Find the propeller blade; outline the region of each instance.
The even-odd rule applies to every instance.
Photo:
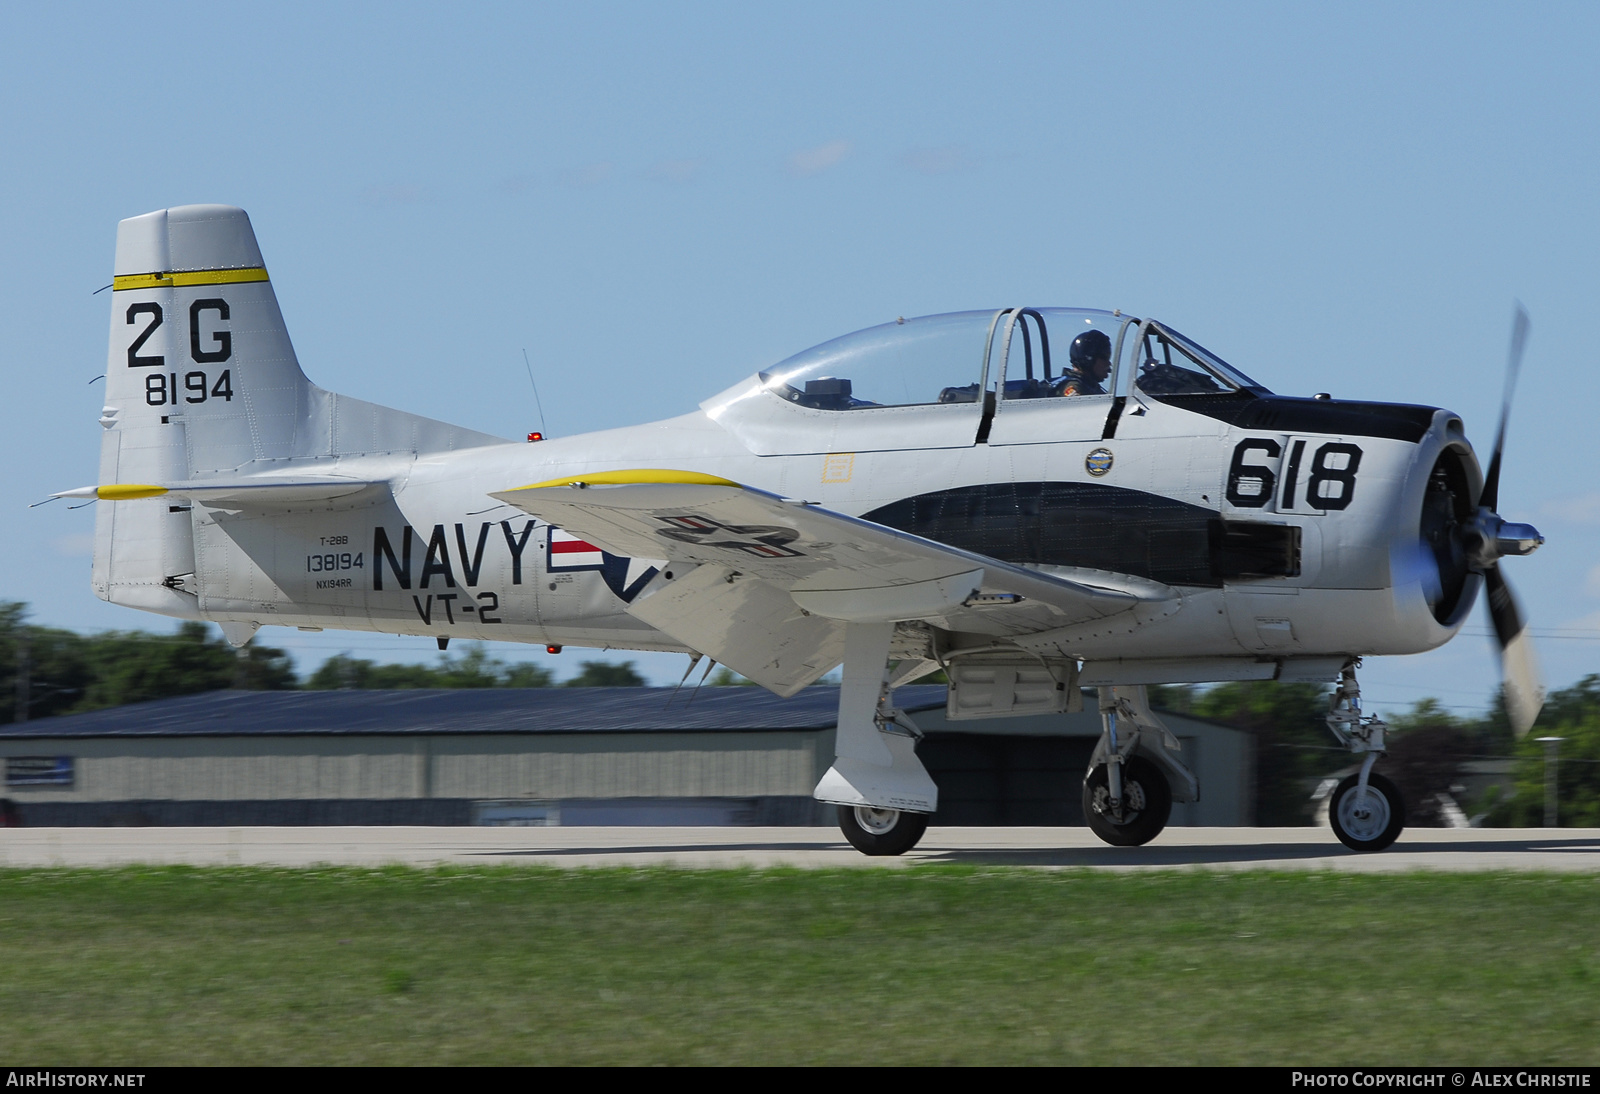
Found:
[[[1479,505],[1493,512],[1498,510],[1498,489],[1504,443],[1513,394],[1530,328],[1528,313],[1520,302],[1516,302],[1499,426]]]
[[[1528,732],[1542,708],[1546,694],[1532,643],[1515,596],[1496,564],[1484,570],[1489,612],[1501,653],[1503,688],[1507,712],[1515,733],[1520,738]]]

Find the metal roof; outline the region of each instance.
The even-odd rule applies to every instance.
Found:
[[[587,733],[829,729],[836,724],[839,689],[817,685],[785,700],[757,687],[659,688],[636,687],[590,688],[269,691],[218,691],[0,726],[0,741],[32,738],[97,737]],[[946,690],[941,684],[900,687],[894,694],[897,704],[910,712],[944,706]]]

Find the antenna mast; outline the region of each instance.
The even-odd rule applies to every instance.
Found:
[[[532,372],[527,350],[523,348],[523,353],[525,361],[525,365],[535,397],[536,403],[540,416],[541,432],[547,436],[548,432],[542,407],[542,402],[539,397],[536,383]]]

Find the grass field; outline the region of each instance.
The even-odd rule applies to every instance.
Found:
[[[937,867],[887,871],[433,870],[139,868],[0,871],[0,1058],[14,1064],[388,1063],[397,1064],[599,1063],[1594,1064],[1600,1061],[1600,878],[1526,875],[1100,874]]]

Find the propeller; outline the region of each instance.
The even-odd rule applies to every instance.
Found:
[[[1496,564],[1485,570],[1488,609],[1501,653],[1504,698],[1508,716],[1515,733],[1520,738],[1528,732],[1542,708],[1546,693],[1534,650],[1515,596]]]
[[[1509,555],[1521,556],[1529,554],[1545,541],[1533,526],[1506,522],[1496,512],[1504,446],[1512,400],[1531,323],[1526,311],[1519,302],[1515,306],[1501,413],[1495,442],[1475,516],[1462,527],[1461,542],[1468,556],[1470,567],[1484,576],[1489,614],[1501,654],[1503,688],[1508,717],[1518,738],[1526,734],[1541,710],[1546,694],[1525,620],[1510,585],[1500,571],[1499,559]]]
[[[1498,508],[1498,490],[1506,432],[1513,396],[1530,327],[1529,316],[1521,303],[1516,301],[1501,412],[1494,447],[1479,502],[1479,506],[1493,512]]]

